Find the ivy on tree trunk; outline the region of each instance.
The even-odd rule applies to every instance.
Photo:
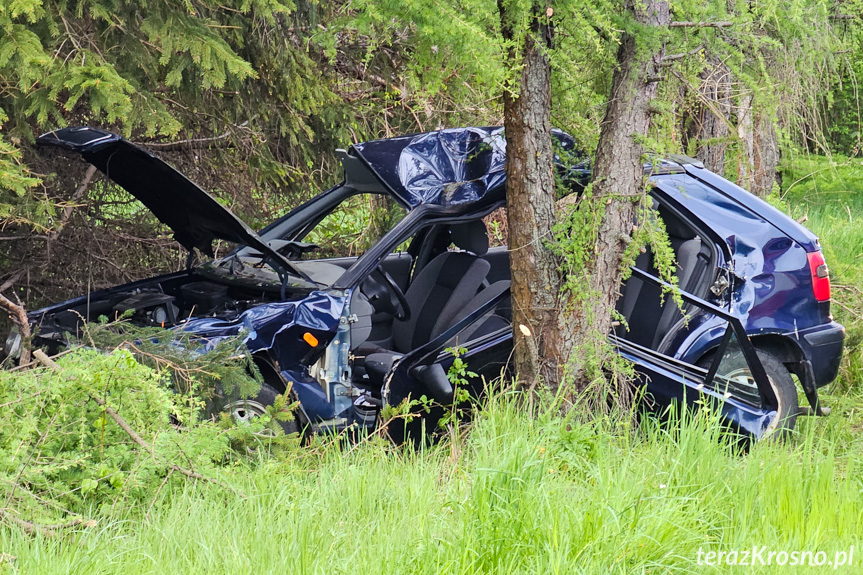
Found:
[[[627,249],[636,230],[640,204],[646,190],[643,139],[647,136],[651,121],[651,102],[655,96],[662,69],[662,61],[670,18],[669,5],[664,0],[627,1],[627,10],[633,21],[631,27],[621,35],[610,95],[603,120],[592,175],[592,201],[602,215],[597,231],[590,269],[586,276],[588,284],[587,295],[573,311],[575,318],[575,335],[573,344],[576,348],[591,345],[591,339],[605,338],[612,328],[612,313],[620,293],[620,286],[632,254]],[[590,369],[588,362],[576,362],[571,373],[575,383],[584,385]]]

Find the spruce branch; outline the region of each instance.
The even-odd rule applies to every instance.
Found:
[[[100,406],[132,440],[155,460],[158,460],[152,446],[145,441],[121,416],[100,397],[93,395],[89,395],[90,399]],[[217,485],[245,498],[245,494],[229,485],[212,478],[207,477],[190,469],[171,463],[168,467],[170,471],[175,471],[187,477]],[[62,372],[61,367],[41,350],[33,350],[33,355],[41,364],[55,372]]]

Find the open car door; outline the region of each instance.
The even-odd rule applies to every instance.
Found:
[[[679,292],[692,316],[704,313],[724,334],[708,369],[694,365],[610,334],[609,339],[619,354],[633,362],[641,385],[646,386],[646,400],[656,410],[676,402],[691,405],[700,400],[714,403],[731,428],[756,440],[769,435],[782,426],[778,418],[776,393],[740,321],[721,308],[685,292]],[[467,349],[461,356],[475,376],[467,380],[474,397],[481,393],[484,385],[505,373],[512,351],[512,329],[504,328],[468,341],[459,341],[459,333],[469,333],[472,325],[485,319],[510,296],[507,290],[474,311],[429,343],[407,354],[396,363],[387,377],[383,392],[384,404],[395,406],[424,397],[439,406],[428,411],[428,400],[423,405],[423,416],[404,426],[391,424],[390,433],[397,442],[409,435],[417,439],[424,431],[422,426],[433,429],[444,408],[453,402],[454,390],[446,374],[455,359],[454,347]],[[645,281],[664,288],[677,289],[641,270],[633,268],[633,274]],[[674,305],[669,296],[665,305]]]

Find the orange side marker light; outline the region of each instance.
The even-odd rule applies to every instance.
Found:
[[[312,347],[317,347],[319,342],[317,338],[312,334],[307,332],[303,334],[303,340]]]

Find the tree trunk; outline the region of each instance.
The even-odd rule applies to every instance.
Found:
[[[727,66],[715,57],[710,57],[700,78],[701,82],[698,91],[699,99],[686,130],[687,147],[693,156],[703,162],[706,168],[720,175],[724,174],[727,148],[729,139],[729,131],[731,111],[731,94],[733,77]]]
[[[745,92],[738,97],[736,106],[732,106],[732,90],[735,86],[735,81],[728,67],[712,56],[701,75],[701,83],[698,90],[699,102],[686,127],[685,133],[688,151],[704,163],[706,168],[721,175],[724,174],[726,156],[732,113],[734,113],[736,125],[738,184],[756,195],[763,196],[769,194],[777,180],[777,169],[780,157],[780,151],[774,123],[770,116],[757,110],[757,105],[751,93]],[[737,89],[744,89],[738,82]]]
[[[550,67],[544,50],[552,45],[552,32],[547,18],[552,14],[537,3],[532,6],[530,34],[520,43],[512,27],[519,19],[499,0],[503,36],[510,46],[521,46],[521,53],[508,53],[510,65],[521,65],[518,92],[505,92],[504,100],[507,147],[507,195],[514,334],[514,363],[519,382],[530,387],[540,383],[556,391],[565,373],[577,392],[589,383],[590,361],[577,361],[569,355],[575,349],[582,349],[588,354],[605,340],[612,327],[612,313],[619,295],[624,251],[631,238],[636,215],[636,204],[644,192],[643,150],[638,138],[647,135],[650,122],[650,103],[656,91],[665,44],[655,36],[653,44],[633,31],[622,34],[617,63],[593,171],[594,197],[605,207],[591,260],[583,271],[588,296],[577,300],[561,291],[564,283],[560,259],[548,248],[556,213],[550,115]],[[641,26],[667,27],[670,21],[668,3],[655,0],[630,1],[628,8]]]
[[[543,5],[534,2],[529,15],[532,23],[518,54],[512,46],[507,58],[513,66],[521,64],[521,71],[517,91],[504,90],[504,123],[507,146],[506,174],[507,178],[507,217],[512,285],[514,347],[514,363],[517,379],[523,386],[535,386],[538,382],[555,389],[560,381],[560,369],[566,358],[561,350],[557,315],[560,286],[557,258],[545,244],[552,236],[552,226],[555,220],[555,188],[551,136],[550,99],[550,65],[545,52],[552,45],[553,31]],[[517,46],[515,26],[519,25],[519,19],[502,0],[498,0],[503,36],[513,46]]]
[[[737,133],[739,142],[738,159],[738,173],[737,184],[747,190],[752,190],[754,186],[754,159],[755,149],[753,120],[752,116],[753,108],[753,98],[751,93],[745,92],[738,97],[737,118]]]
[[[740,96],[737,114],[738,120],[738,135],[740,146],[738,157],[738,185],[758,196],[765,196],[771,192],[774,184],[777,180],[777,169],[780,158],[778,139],[773,119],[764,112],[757,111],[754,99],[750,93]]]
[[[618,66],[613,76],[611,92],[602,125],[593,171],[593,195],[603,214],[596,238],[594,262],[588,274],[589,291],[584,304],[574,310],[576,326],[573,346],[588,349],[597,344],[590,339],[605,338],[612,328],[611,310],[615,308],[621,283],[624,251],[630,241],[637,215],[637,206],[645,191],[643,148],[638,138],[648,135],[650,123],[650,104],[657,90],[665,42],[656,34],[650,42],[650,28],[668,27],[670,20],[669,5],[664,0],[627,1],[627,6],[642,29],[637,33],[629,30],[622,35],[617,56]],[[585,383],[588,366],[575,364],[572,373],[576,384]]]
[[[754,147],[753,164],[754,168],[753,187],[750,191],[762,197],[768,195],[773,189],[774,184],[779,180],[777,170],[780,159],[780,150],[774,121],[767,113],[761,112],[756,115],[754,134]]]

